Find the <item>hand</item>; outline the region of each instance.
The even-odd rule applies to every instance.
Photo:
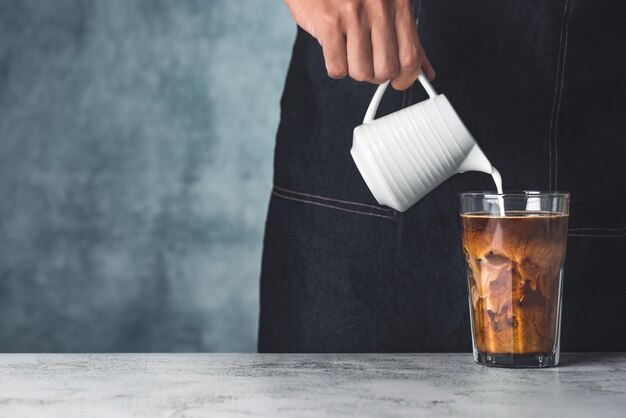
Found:
[[[379,84],[390,79],[393,87],[398,90],[404,90],[410,87],[417,78],[421,67],[427,77],[432,80],[435,76],[435,72],[421,47],[414,20],[410,0],[285,0],[296,23],[318,40],[322,47],[328,75],[339,80],[347,75],[356,80]]]

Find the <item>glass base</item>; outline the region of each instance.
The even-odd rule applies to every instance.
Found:
[[[515,368],[541,368],[558,366],[559,361],[559,356],[558,352],[554,352],[545,354],[527,355],[501,354],[489,354],[474,350],[474,361],[478,364],[490,367]]]

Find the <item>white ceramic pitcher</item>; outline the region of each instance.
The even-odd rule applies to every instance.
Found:
[[[418,79],[429,95],[429,99],[377,119],[374,118],[389,81],[379,86],[368,108],[362,125],[354,129],[351,155],[368,187],[379,203],[403,212],[452,175],[468,171],[479,171],[492,174],[492,166],[445,96],[441,94],[437,94],[422,72]]]

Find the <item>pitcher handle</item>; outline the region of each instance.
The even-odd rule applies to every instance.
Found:
[[[383,96],[386,89],[390,82],[389,80],[380,85],[377,89],[374,95],[372,100],[369,105],[364,118],[363,123],[364,124],[370,123],[374,121],[380,102]],[[421,70],[419,74],[418,79],[420,83],[427,93],[430,99],[438,96],[435,90],[429,81]]]

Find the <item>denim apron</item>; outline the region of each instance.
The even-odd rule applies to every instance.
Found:
[[[487,174],[468,173],[452,177],[403,214],[378,204],[370,193],[350,157],[353,128],[361,123],[376,86],[347,79],[333,80],[327,76],[319,42],[299,28],[281,103],[281,118],[275,151],[274,182],[266,225],[262,265],[259,352],[448,352],[471,351],[466,273],[460,240],[458,192],[495,189]],[[454,0],[417,0],[413,3],[422,42],[438,74],[433,86],[446,95],[502,176],[506,189],[559,190],[572,192],[570,224],[565,272],[561,348],[565,351],[626,351],[626,271],[619,266],[626,253],[624,192],[626,188],[626,6],[618,0],[495,0],[462,3]],[[427,98],[417,83],[404,93],[388,89],[378,113],[383,115]]]

